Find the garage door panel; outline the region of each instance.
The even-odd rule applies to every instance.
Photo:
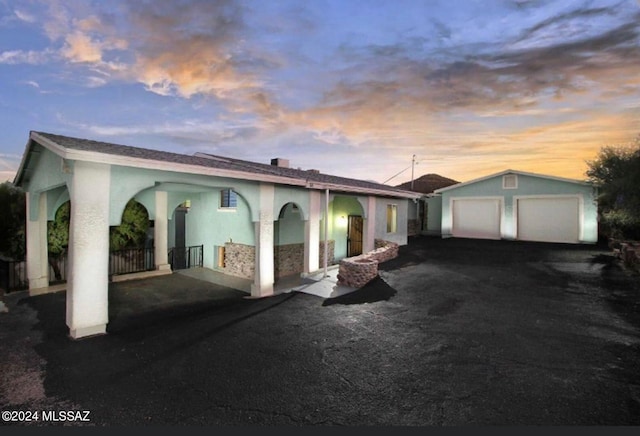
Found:
[[[500,239],[500,200],[496,199],[454,199],[452,206],[452,215],[453,219],[452,234],[455,237],[491,239]]]
[[[518,239],[528,241],[575,243],[579,242],[579,202],[577,197],[554,197],[552,198],[540,198],[518,199],[517,223]]]

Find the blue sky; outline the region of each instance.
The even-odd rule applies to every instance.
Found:
[[[412,155],[416,155],[415,177],[429,172],[464,181],[510,168],[583,180],[587,161],[594,158],[601,146],[632,143],[640,132],[640,4],[637,0],[595,1],[497,0],[493,1],[409,0],[148,1],[0,0],[0,180],[12,180],[31,130],[190,154],[201,151],[267,163],[274,157],[288,158],[291,166],[344,176],[397,184],[410,180]]]

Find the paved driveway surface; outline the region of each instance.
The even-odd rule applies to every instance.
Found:
[[[431,426],[454,425],[640,425],[640,290],[638,279],[621,268],[608,251],[600,247],[509,242],[414,238],[398,258],[381,265],[380,277],[354,293],[328,300],[295,292],[261,300],[245,300],[230,290],[212,289],[190,279],[140,281],[142,291],[136,293],[132,283],[112,291],[110,335],[76,341],[67,338],[64,322],[64,293],[22,299],[17,293],[4,297],[11,312],[0,315],[1,410],[90,410],[91,425],[334,425]],[[175,296],[190,291],[189,303],[175,307]],[[163,304],[162,292],[174,297],[173,310]],[[156,287],[152,307],[140,302]],[[131,316],[134,305],[144,314]]]

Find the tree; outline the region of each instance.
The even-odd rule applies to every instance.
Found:
[[[8,257],[15,259],[23,259],[25,255],[25,229],[26,211],[25,194],[22,189],[13,185],[13,183],[6,181],[0,185],[0,220],[0,253]]]
[[[47,225],[48,251],[48,262],[53,270],[56,281],[62,280],[60,268],[60,261],[66,253],[68,249],[69,228],[70,218],[70,202],[66,201],[57,210],[53,221],[48,221]]]
[[[636,140],[634,145],[620,146],[604,146],[595,159],[587,162],[588,168],[586,174],[591,182],[599,188],[599,211],[604,230],[610,238],[621,239],[640,239],[640,135]]]
[[[130,199],[123,212],[121,224],[110,228],[110,244],[111,250],[120,250],[128,248],[143,248],[146,239],[146,235],[149,225],[149,218],[148,213],[145,207],[133,199]]]

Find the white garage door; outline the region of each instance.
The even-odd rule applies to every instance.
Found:
[[[579,203],[577,197],[552,197],[548,198],[517,199],[517,227],[518,239],[529,241],[575,243],[579,242]]]
[[[455,237],[490,239],[500,239],[500,199],[454,199],[452,206],[452,215],[453,219],[452,234]]]

